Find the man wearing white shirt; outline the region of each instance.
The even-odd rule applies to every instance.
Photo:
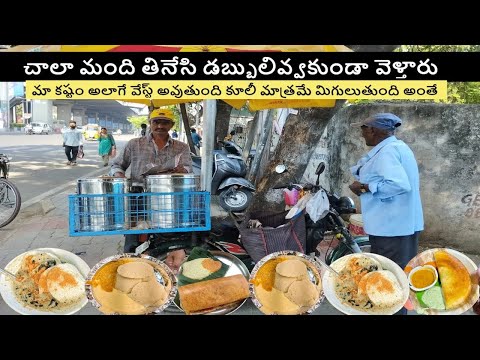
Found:
[[[83,145],[82,139],[83,137],[82,133],[76,129],[76,122],[72,120],[69,124],[70,128],[65,131],[63,135],[63,145],[65,149],[65,153],[67,157],[67,165],[75,166],[77,165],[76,161],[79,148],[80,145]]]

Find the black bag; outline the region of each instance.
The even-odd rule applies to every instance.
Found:
[[[306,245],[306,231],[305,214],[303,212],[291,219],[284,219],[288,211],[284,211],[280,213],[266,212],[260,212],[247,214],[246,219],[238,226],[241,237],[241,242],[243,246],[252,259],[256,262],[267,255],[274,252],[289,250],[305,253]],[[255,228],[247,228],[249,220],[259,220],[263,227]]]

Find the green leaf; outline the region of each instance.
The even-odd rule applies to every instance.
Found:
[[[177,274],[178,286],[180,287],[189,284],[195,283],[200,281],[204,281],[224,277],[230,266],[222,262],[221,268],[217,271],[213,273],[205,278],[197,280],[198,279],[192,279],[187,277],[182,274]],[[194,247],[188,257],[187,262],[199,258],[211,258],[217,261],[221,261],[213,255],[207,250],[203,248],[199,247]]]

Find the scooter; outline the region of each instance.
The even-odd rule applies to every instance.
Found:
[[[311,184],[300,185],[291,183],[278,185],[272,188],[275,189],[301,190],[315,194],[321,190],[325,191],[330,204],[328,212],[324,217],[315,222],[306,214],[306,219],[307,237],[306,241],[307,253],[311,253],[315,252],[316,256],[320,255],[317,247],[324,238],[327,233],[334,234],[336,239],[340,241],[337,246],[328,250],[325,259],[326,264],[330,264],[342,256],[352,253],[370,252],[370,244],[368,236],[363,236],[353,237],[341,216],[345,214],[352,214],[356,213],[355,205],[352,199],[345,196],[341,197],[323,188],[319,183],[320,175],[325,171],[325,163],[321,162],[316,169],[315,173],[317,177],[315,185]],[[285,165],[279,165],[275,168],[277,173],[283,173],[287,171]]]
[[[241,155],[241,148],[232,142],[228,141],[220,141],[223,147],[223,150],[213,150],[214,160],[211,195],[219,195],[219,202],[221,207],[227,211],[238,212],[245,210],[250,204],[253,199],[253,194],[256,190],[255,186],[245,178],[247,172],[246,165]],[[192,155],[193,165],[193,172],[199,175],[201,167],[201,157]]]

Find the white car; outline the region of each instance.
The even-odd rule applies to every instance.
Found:
[[[31,123],[32,127],[32,130],[33,134],[44,134],[48,135],[48,134],[52,133],[52,129],[49,124],[45,123],[37,122],[33,122],[35,123]]]

